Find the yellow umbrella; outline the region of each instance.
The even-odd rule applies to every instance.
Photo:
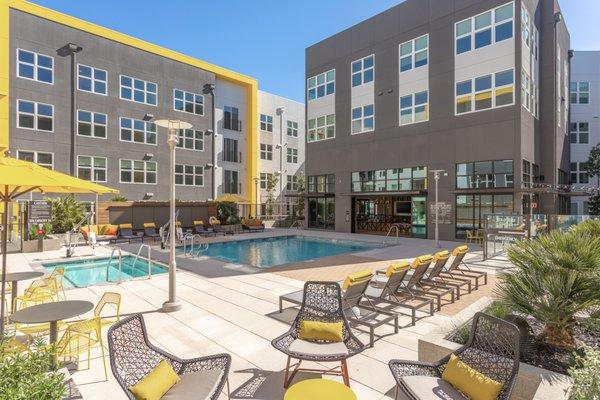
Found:
[[[7,214],[9,202],[22,195],[30,192],[55,193],[94,193],[99,194],[118,193],[118,190],[109,188],[40,166],[34,163],[4,156],[0,156],[0,199],[4,205],[4,211],[2,215],[2,241],[1,245],[2,257],[2,282],[0,302],[0,335],[4,335],[5,297],[5,288],[7,240],[8,219]]]
[[[247,203],[246,199],[245,199],[240,196],[233,194],[222,194],[215,200],[218,202],[226,202],[243,203]]]

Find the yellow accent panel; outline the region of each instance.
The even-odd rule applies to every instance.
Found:
[[[255,80],[247,90],[248,116],[247,115],[248,124],[247,157],[246,175],[247,201],[251,204],[255,202],[256,196],[256,186],[254,183],[254,178],[259,178],[258,163],[259,156],[258,151],[259,147],[258,116],[258,85]],[[281,175],[279,178],[282,179]]]
[[[9,34],[10,30],[9,23],[9,8],[7,3],[3,1],[0,7],[0,153],[9,147],[9,79],[10,69]]]

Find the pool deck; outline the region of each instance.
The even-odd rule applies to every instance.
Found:
[[[397,245],[350,254],[346,254],[262,270],[206,258],[178,257],[177,294],[183,305],[182,310],[168,314],[158,311],[167,298],[168,278],[166,274],[120,283],[67,290],[67,298],[88,300],[95,303],[106,290],[122,293],[121,315],[143,312],[151,342],[183,358],[226,352],[233,356],[230,378],[233,399],[258,399],[271,400],[283,398],[282,380],[286,357],[271,346],[270,341],[287,330],[297,310],[292,307],[278,313],[278,296],[301,289],[306,280],[341,280],[349,273],[366,268],[383,269],[392,261],[410,258],[435,251],[434,243],[428,240],[400,238]],[[418,338],[442,336],[488,304],[496,281],[494,275],[499,270],[510,267],[506,261],[481,262],[481,249],[469,254],[468,262],[475,268],[488,270],[490,283],[432,316],[422,316],[415,326],[410,326],[408,317],[400,316],[400,332],[394,335],[391,327],[383,327],[373,347],[348,360],[352,388],[360,400],[393,398],[394,381],[386,364],[390,358],[417,359]],[[99,349],[93,350],[90,370],[86,370],[87,362],[82,362],[82,370],[73,373],[73,378],[84,399],[126,399],[109,370],[108,382],[104,378]],[[217,237],[216,241],[271,237],[293,233],[332,239],[369,241],[381,243],[383,237],[312,231],[268,230],[264,232],[224,237]],[[53,260],[65,255],[63,250],[43,253],[13,254],[8,255],[9,271],[29,270],[45,260]],[[111,250],[101,247],[78,247],[75,256],[108,256]],[[152,247],[152,260],[166,261],[168,252]],[[368,333],[355,330],[362,342],[368,343]],[[138,244],[120,246],[125,250],[137,252]],[[442,242],[442,247],[454,248],[458,242]],[[297,379],[308,377],[301,374]],[[20,290],[28,285],[23,283]]]

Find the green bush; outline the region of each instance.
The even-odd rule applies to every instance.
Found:
[[[119,195],[115,195],[111,200],[111,201],[116,202],[124,202],[128,200],[125,196]]]
[[[511,313],[512,311],[506,304],[499,301],[495,300],[490,305],[486,312],[491,315],[501,319],[504,319],[507,315]]]
[[[78,223],[79,223],[84,216],[84,206],[76,201],[73,195],[69,195],[64,197],[48,199],[52,205],[52,214],[51,219],[52,231],[56,233],[64,233],[70,230]]]
[[[600,400],[600,350],[587,346],[583,346],[581,350],[574,353],[574,365],[568,370],[573,380],[573,386],[571,396],[572,400]]]
[[[0,399],[23,400],[58,400],[62,398],[66,391],[63,374],[50,370],[50,360],[51,348],[45,346],[41,340],[36,341],[29,352],[12,352],[11,339],[6,336],[0,339]]]
[[[586,220],[572,227],[572,231],[579,234],[586,234],[594,236],[600,236],[600,220]]]
[[[217,216],[223,225],[224,224],[231,225],[241,223],[238,214],[238,208],[236,202],[217,202]]]

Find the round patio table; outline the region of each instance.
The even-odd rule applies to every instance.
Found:
[[[347,386],[338,382],[326,379],[309,379],[297,383],[292,386],[286,392],[284,396],[284,400],[357,400],[356,394]]]
[[[44,272],[34,271],[27,271],[23,272],[14,272],[5,274],[5,279],[7,282],[11,282],[11,304],[10,308],[14,313],[15,299],[18,293],[18,282],[21,281],[35,279],[44,276]]]
[[[67,300],[40,304],[28,307],[14,312],[10,318],[13,322],[30,324],[43,323],[50,323],[50,331],[49,344],[56,343],[58,331],[58,321],[68,319],[85,313],[91,310],[95,305],[89,301],[73,300]],[[52,368],[56,367],[56,360],[54,356],[51,358]]]

